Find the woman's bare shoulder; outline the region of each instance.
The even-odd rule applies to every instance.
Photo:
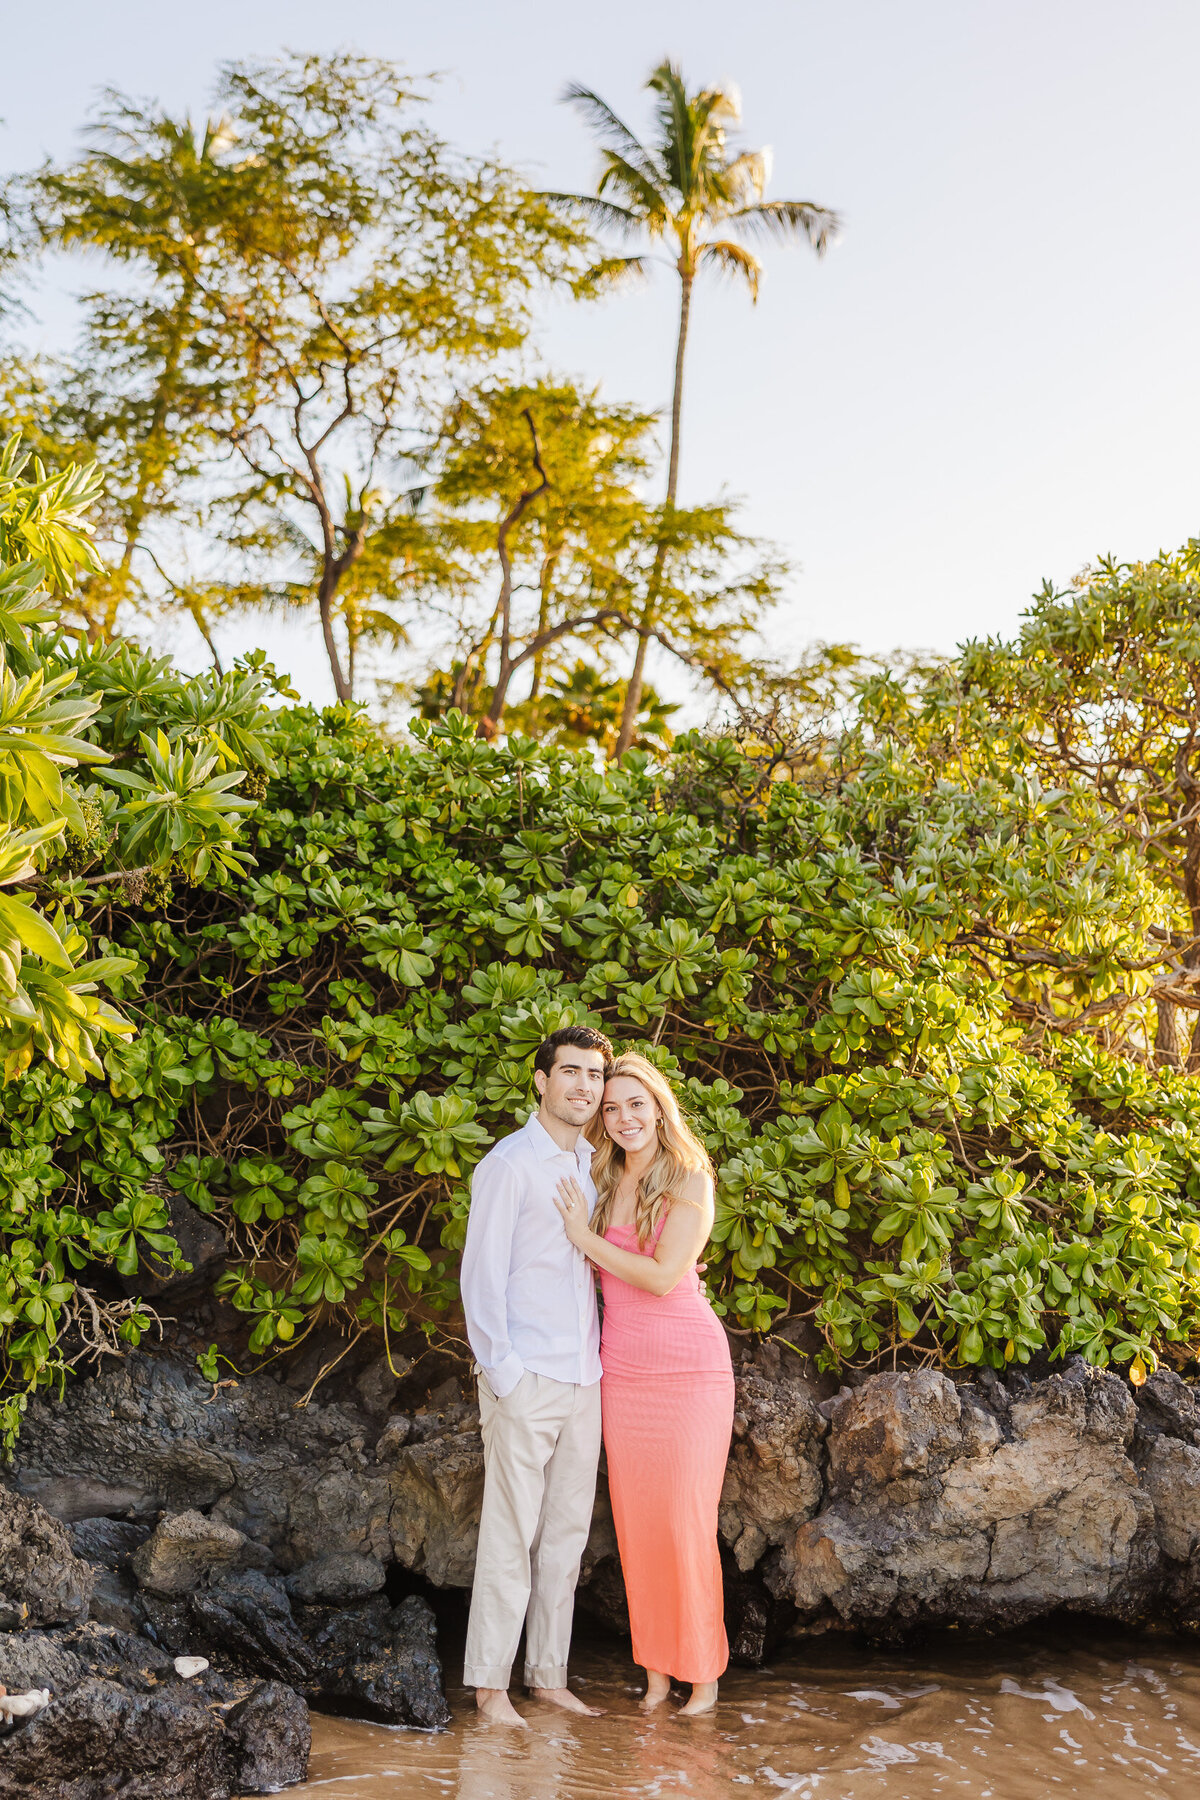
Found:
[[[686,1204],[707,1209],[712,1209],[714,1192],[712,1177],[707,1169],[697,1168],[688,1171],[680,1183],[678,1197]]]

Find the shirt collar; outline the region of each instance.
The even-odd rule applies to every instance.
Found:
[[[546,1160],[555,1156],[576,1154],[590,1163],[594,1148],[581,1132],[573,1152],[563,1150],[550,1135],[534,1112],[523,1127],[538,1160]]]

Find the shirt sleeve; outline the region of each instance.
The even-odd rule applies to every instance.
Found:
[[[461,1292],[470,1346],[495,1395],[501,1399],[515,1388],[524,1373],[524,1365],[510,1342],[507,1312],[507,1290],[513,1237],[519,1213],[518,1182],[508,1161],[484,1159],[473,1175],[470,1208],[460,1276]]]

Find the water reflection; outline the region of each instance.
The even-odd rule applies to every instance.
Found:
[[[607,1710],[600,1719],[577,1719],[521,1702],[532,1728],[524,1735],[478,1724],[465,1693],[452,1690],[455,1725],[441,1735],[403,1732],[316,1718],[310,1780],[293,1795],[345,1796],[352,1800],[567,1800],[731,1800],[731,1796],[794,1796],[796,1800],[931,1800],[937,1796],[971,1796],[973,1800],[1046,1800],[1047,1793],[1097,1800],[1193,1792],[1200,1772],[1200,1652],[1184,1642],[1042,1637],[947,1645],[920,1653],[858,1653],[837,1641],[817,1641],[765,1671],[735,1670],[725,1681],[717,1714],[688,1722],[665,1710],[644,1718],[618,1649],[593,1643],[576,1658],[581,1692]]]

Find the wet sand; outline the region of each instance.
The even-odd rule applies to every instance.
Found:
[[[921,1652],[861,1652],[835,1639],[796,1648],[765,1669],[730,1671],[715,1715],[691,1721],[676,1718],[674,1704],[642,1716],[632,1670],[612,1640],[581,1645],[573,1660],[573,1684],[582,1697],[607,1710],[599,1719],[576,1719],[513,1695],[532,1728],[525,1733],[480,1725],[462,1688],[449,1687],[454,1725],[434,1735],[315,1717],[310,1779],[289,1794],[338,1800],[595,1800],[614,1795],[646,1800],[732,1800],[739,1796],[815,1796],[822,1800],[932,1800],[936,1796],[972,1796],[974,1800],[1045,1800],[1047,1794],[1113,1800],[1147,1794],[1194,1794],[1200,1777],[1200,1646],[1176,1639],[1129,1639],[1058,1632],[959,1644],[951,1633]]]

